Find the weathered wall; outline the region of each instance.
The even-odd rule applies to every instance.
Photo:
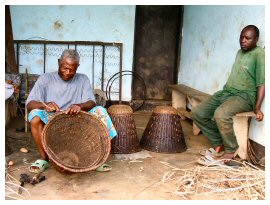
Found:
[[[248,24],[254,24],[259,27],[261,34],[259,45],[264,46],[265,38],[264,34],[265,16],[264,6],[185,6],[184,13],[183,35],[180,68],[180,72],[178,78],[179,82],[193,87],[199,90],[212,94],[224,85],[230,72],[236,53],[239,48],[238,40],[241,29]],[[14,6],[10,6],[14,38],[15,40],[36,39],[40,37],[50,40],[75,40],[88,41],[119,42],[123,42],[123,69],[132,71],[135,14],[135,5],[129,6],[40,6]],[[257,142],[264,145],[264,122],[258,123],[252,120],[250,131],[250,137]],[[123,90],[123,100],[130,100],[131,96],[131,79],[124,79]],[[30,73],[40,73],[40,71],[36,71],[36,65],[30,67]],[[80,72],[89,73],[84,67],[80,66]],[[50,62],[55,66],[54,70],[57,70],[56,62]]]
[[[204,92],[211,94],[218,90],[222,89],[228,77],[237,52],[239,48],[239,36],[243,27],[250,24],[256,25],[261,31],[259,45],[264,47],[265,41],[265,10],[264,6],[185,6],[184,9],[183,35],[181,55],[180,70],[178,82],[187,85]],[[249,134],[251,139],[263,145],[265,144],[264,135],[265,137],[264,122],[257,123],[253,118],[252,120]],[[262,109],[264,112],[264,103]]]
[[[16,40],[25,40],[27,39],[42,40],[41,38],[58,41],[90,41],[113,42],[123,43],[123,69],[128,70],[132,70],[134,33],[135,5],[127,6],[119,6],[115,5],[107,6],[35,6],[14,6],[10,6],[14,38]],[[42,70],[38,67],[44,63],[39,60],[28,60],[28,62],[22,62],[22,73],[28,63],[29,72],[32,73],[41,74]],[[131,80],[124,80],[123,89],[123,100],[129,100],[131,97],[130,87],[131,89]],[[87,74],[91,80],[89,69],[81,62],[78,72]],[[51,71],[57,70],[57,58],[51,62],[46,62],[50,65],[48,72]],[[118,72],[118,70],[109,72],[113,73]]]

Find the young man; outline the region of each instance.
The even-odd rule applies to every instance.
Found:
[[[253,25],[247,25],[242,31],[240,35],[239,41],[241,49],[238,52],[230,75],[227,82],[222,90],[217,92],[209,99],[193,109],[191,113],[191,116],[195,123],[201,130],[204,135],[207,136],[211,143],[214,147],[215,151],[214,155],[218,156],[224,150],[224,154],[220,158],[227,161],[233,158],[238,146],[235,134],[233,128],[233,116],[238,113],[245,112],[253,110],[256,115],[256,120],[260,121],[263,120],[263,114],[261,110],[261,105],[263,101],[265,94],[265,53],[263,48],[256,46],[259,38],[259,29]]]
[[[79,66],[79,55],[76,50],[68,49],[62,53],[60,60],[58,59],[59,70],[55,72],[47,73],[39,77],[28,97],[26,102],[28,111],[32,111],[29,114],[29,119],[31,126],[31,131],[39,152],[41,156],[41,160],[38,160],[30,166],[30,171],[37,172],[44,171],[48,164],[48,157],[44,150],[42,145],[41,136],[44,126],[55,113],[61,110],[64,110],[66,114],[74,115],[79,113],[81,111],[88,111],[102,119],[102,120],[106,125],[109,131],[111,138],[114,138],[117,134],[115,129],[109,116],[104,108],[100,106],[96,106],[93,92],[88,77],[83,74],[76,73]]]

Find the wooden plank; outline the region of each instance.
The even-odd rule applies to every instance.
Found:
[[[183,107],[182,108],[186,109],[187,104],[186,95],[177,91],[173,90],[172,91],[172,105],[175,109],[179,108]]]
[[[181,107],[182,108],[177,108],[177,110],[179,114],[184,116],[190,119],[191,119],[190,112],[189,112],[183,108]]]
[[[199,135],[199,134],[201,131],[199,127],[193,122],[193,133],[195,136]]]
[[[200,91],[190,87],[183,84],[171,84],[167,86],[173,89],[183,93],[187,95],[199,95],[206,96],[210,97],[211,95]]]
[[[179,92],[184,94],[193,98],[195,98],[200,101],[203,101],[209,98],[211,95],[197,90],[187,86],[183,84],[172,84],[168,85],[168,87]]]
[[[248,117],[239,117],[239,116],[233,118],[233,126],[236,138],[239,146],[236,152],[235,151],[235,156],[238,155],[241,159],[246,160],[247,158],[247,143],[249,136],[248,137],[249,124]]]
[[[254,112],[252,111],[248,112],[245,112],[236,114],[235,116],[240,117],[255,117],[256,116]]]

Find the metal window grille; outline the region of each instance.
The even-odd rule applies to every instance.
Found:
[[[34,74],[40,74],[57,70],[57,60],[65,49],[70,48],[77,50],[80,56],[80,65],[79,69],[82,68],[84,73],[88,76],[92,84],[92,89],[100,89],[105,92],[106,88],[106,85],[108,81],[113,74],[117,72],[122,72],[122,58],[123,44],[121,43],[102,42],[82,41],[55,41],[33,40],[14,40],[14,45],[16,53],[16,59],[19,73],[24,73],[26,68],[28,68],[28,72]],[[119,87],[117,90],[119,99],[119,102],[121,102],[122,96],[122,78],[120,78],[118,83]],[[33,73],[33,70],[38,71],[38,73]],[[31,70],[31,67],[35,68]]]

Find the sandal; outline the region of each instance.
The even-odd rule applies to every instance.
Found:
[[[34,163],[33,162],[29,168],[29,171],[33,173],[39,173],[43,172],[49,167],[49,163],[48,161],[39,159],[40,160],[36,160]]]
[[[214,148],[211,148],[207,150],[203,150],[199,151],[199,154],[203,156],[204,156],[219,157],[223,155],[224,153],[224,151],[222,151],[218,153],[216,152]]]
[[[224,162],[221,160],[215,160],[213,157],[209,156],[205,155],[207,156],[200,157],[197,161],[198,164],[205,166],[217,166],[224,165]]]
[[[231,160],[225,161],[224,164],[231,167],[238,168],[243,166],[243,164],[242,163],[232,159]]]
[[[107,164],[104,164],[102,165],[95,170],[98,172],[107,172],[112,170],[112,167],[111,166]]]

